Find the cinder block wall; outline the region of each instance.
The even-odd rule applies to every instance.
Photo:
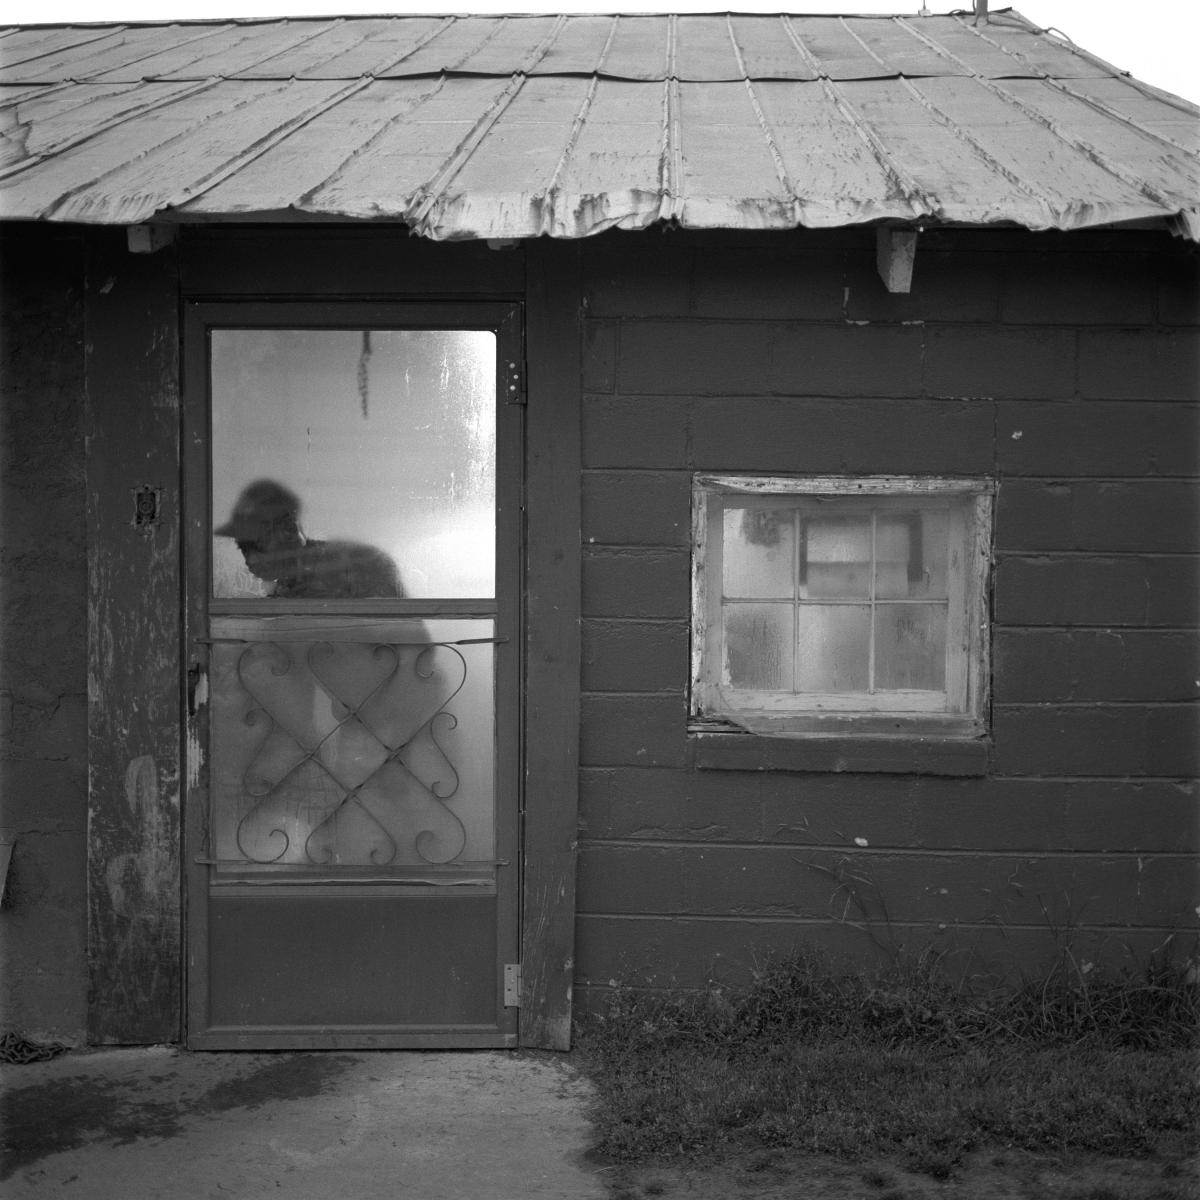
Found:
[[[86,834],[87,812],[86,617],[87,579],[84,524],[83,240],[80,233],[28,226],[7,226],[0,239],[0,840],[15,843],[0,919],[0,1030],[40,1039],[83,1041],[86,1018]]]
[[[888,295],[875,272],[873,236],[852,231],[787,236],[607,235],[585,245],[583,733],[577,979],[583,1004],[594,1004],[613,983],[660,989],[743,979],[755,960],[808,943],[862,961],[895,947],[943,949],[967,972],[1038,970],[1064,944],[1084,959],[1132,963],[1196,924],[1197,522],[1197,251],[1162,234],[924,233],[910,296]],[[895,473],[992,475],[998,482],[993,589],[993,753],[986,778],[692,770],[686,735],[691,473],[698,470],[764,473]]]

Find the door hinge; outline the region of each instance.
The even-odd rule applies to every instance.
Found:
[[[506,383],[506,393],[504,399],[505,404],[522,406],[526,405],[527,401],[525,386],[525,379],[524,364],[506,359],[504,376]]]
[[[519,1008],[521,1004],[521,963],[509,963],[504,965],[504,1007]]]

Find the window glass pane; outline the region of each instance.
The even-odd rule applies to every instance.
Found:
[[[491,331],[437,330],[221,329],[211,334],[214,594],[218,597],[490,597],[494,594],[495,424],[496,338]]]
[[[876,538],[876,597],[882,599],[923,598],[945,598],[947,594],[947,565],[948,511],[943,507],[920,512],[880,514],[877,521]]]
[[[805,568],[802,578],[801,596],[809,598],[865,598],[870,596],[871,525],[869,517],[820,517],[805,519],[803,533]]]
[[[800,692],[833,692],[866,691],[869,686],[870,607],[857,605],[804,605],[799,608],[797,671],[796,690]]]
[[[751,507],[726,507],[724,514],[723,587],[725,596],[741,598],[775,597],[792,598],[794,583],[794,510],[776,510]]]
[[[742,689],[771,690],[791,690],[792,656],[791,652],[793,611],[792,604],[740,604],[727,606],[723,612],[725,657],[723,682],[727,686]]]
[[[940,691],[945,689],[946,627],[946,608],[938,604],[886,604],[876,608],[876,687],[880,689],[914,689]]]

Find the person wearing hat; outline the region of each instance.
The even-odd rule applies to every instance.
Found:
[[[402,598],[405,594],[396,565],[389,556],[371,545],[341,540],[316,540],[307,538],[300,525],[301,502],[296,494],[275,480],[262,479],[249,484],[240,494],[229,519],[214,531],[215,535],[234,539],[251,573],[272,585],[271,596],[282,598]]]

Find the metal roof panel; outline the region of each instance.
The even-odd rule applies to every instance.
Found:
[[[755,90],[771,132],[794,197],[794,223],[825,227],[852,224],[888,217],[907,218],[919,215],[913,208],[887,166],[860,129],[848,120],[836,94],[826,82],[816,81],[798,86],[779,81],[756,83]]]
[[[1200,199],[1200,159],[1182,149],[1159,141],[1153,133],[1122,122],[1115,123],[1106,114],[1082,100],[1044,82],[1029,80],[1007,80],[998,82],[1000,92],[1017,100],[1023,111],[1082,156],[1098,165],[1109,174],[1145,194],[1159,198],[1177,189],[1182,181]]]
[[[1045,216],[1040,225],[1023,218],[1021,223],[1037,228],[1071,228],[1081,224],[1133,219],[1150,214],[1146,196],[1067,143],[1050,128],[1036,121],[1024,119],[999,81],[983,87],[980,83],[927,79],[912,83],[944,117],[961,129],[968,130],[994,166],[994,172],[1014,182],[1043,208]],[[1092,212],[1130,215],[1088,217]]]
[[[914,17],[895,17],[895,24],[919,42],[932,43],[940,57],[969,74],[992,78],[1008,77],[1021,70],[1020,63],[1001,47],[979,36],[969,18],[945,19]],[[961,73],[960,69],[944,73]]]
[[[237,78],[304,78],[313,75],[323,78],[347,78],[343,68],[330,69],[330,65],[355,50],[375,33],[382,32],[391,22],[387,17],[379,20],[347,21],[339,19],[311,36],[304,37],[277,51],[266,53],[236,73]]]
[[[162,219],[248,220],[268,215],[387,220],[431,238],[585,236],[613,226],[634,229],[667,219],[694,228],[826,227],[892,218],[1063,229],[1158,217],[1200,241],[1200,109],[1129,78],[1006,10],[978,23],[968,14],[916,17],[735,15],[383,17],[200,22],[0,30],[0,214],[8,218],[123,223]]]
[[[848,30],[874,56],[889,75],[904,75],[910,77],[969,73],[969,68],[958,64],[923,41],[914,37],[906,26],[898,19],[880,20],[859,20],[849,19],[844,22]]]
[[[352,78],[364,76],[388,77],[397,74],[397,66],[411,58],[415,51],[453,23],[454,17],[416,17],[400,21],[386,17],[371,25],[366,37],[297,73],[309,78]],[[359,22],[346,22],[351,26],[357,26]]]
[[[839,17],[820,17],[802,18],[788,17],[785,22],[790,34],[810,57],[820,74],[839,80],[873,78],[892,74],[891,69],[882,63],[852,31],[845,20]]]
[[[278,53],[317,34],[320,30],[309,25],[276,31],[237,24],[219,24],[201,28],[185,25],[179,27],[175,38],[156,48],[157,52],[145,57],[136,54],[134,45],[125,46],[120,54],[114,53],[107,64],[98,64],[91,76],[92,80],[133,82],[155,79],[198,79],[230,77],[273,53]]]
[[[1021,19],[998,13],[996,19],[985,24],[974,22],[964,23],[964,29],[973,36],[1011,56],[1013,63],[1010,77],[1028,76],[1031,72],[1054,78],[1092,77],[1109,73],[1098,61],[1079,52],[1069,41],[1037,33]]]
[[[510,75],[516,72],[529,73],[536,68],[548,45],[557,35],[564,18],[553,16],[521,18],[503,18],[494,35],[458,64],[455,69],[461,72],[500,75]]]
[[[591,75],[606,69],[606,49],[621,20],[619,16],[576,16],[566,22],[531,73]]]
[[[0,35],[0,72],[21,66],[33,70],[30,65],[66,49],[75,48],[80,51],[89,44],[100,42],[114,43],[125,26],[108,26],[98,28],[54,27],[9,28]]]
[[[182,205],[181,212],[215,217],[225,213],[293,211],[332,216],[349,215],[339,206],[346,193],[342,177],[352,169],[381,170],[378,143],[402,127],[406,119],[445,85],[442,79],[425,77],[417,79],[377,80],[306,123],[289,137],[268,148],[238,171]],[[444,145],[425,148],[439,163],[448,152]],[[392,173],[391,182],[398,190],[404,183]],[[408,187],[415,188],[420,182],[410,177]],[[280,188],[280,180],[287,180],[287,190]]]
[[[606,76],[630,80],[654,81],[664,79],[669,66],[668,42],[669,18],[664,16],[621,16],[613,35],[605,61],[604,72]]]
[[[396,63],[387,73],[393,75],[439,74],[443,72],[460,71],[463,64],[473,58],[482,61],[482,53],[489,42],[496,38],[504,26],[505,17],[480,17],[472,19],[455,18],[452,23],[437,32],[431,39],[415,48],[413,52]]]
[[[779,16],[763,19],[732,14],[729,19],[747,77],[753,80],[784,79],[797,80],[816,79],[816,72],[788,34],[784,16]]]
[[[697,82],[722,82],[743,79],[744,72],[738,60],[738,50],[730,36],[729,21],[723,14],[714,16],[699,16],[676,22],[673,37],[674,76],[682,81]]]

